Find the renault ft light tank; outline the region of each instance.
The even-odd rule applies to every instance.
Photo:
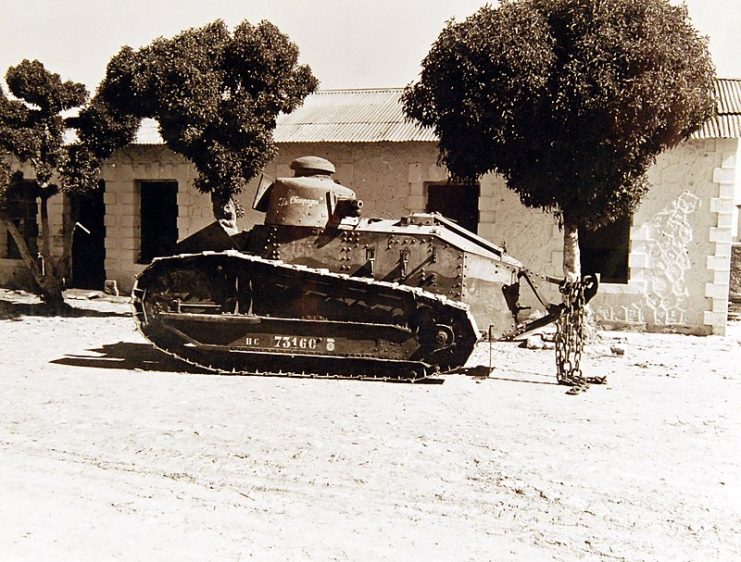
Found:
[[[362,205],[352,190],[333,181],[334,165],[319,157],[303,157],[290,164],[296,176],[259,184],[253,207],[266,214],[264,223],[242,234],[217,222],[178,243],[178,255],[156,259],[138,276],[133,293],[134,312],[141,332],[157,347],[181,359],[215,372],[416,381],[443,372],[462,368],[484,330],[489,337],[507,339],[554,321],[564,307],[547,303],[538,296],[530,274],[523,265],[495,245],[438,214],[415,213],[397,220],[359,218]],[[523,280],[543,307],[542,317],[529,322],[521,322],[520,288]],[[553,284],[561,280],[540,276]],[[588,297],[597,290],[593,283]]]

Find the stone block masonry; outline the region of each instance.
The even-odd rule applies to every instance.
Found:
[[[741,303],[741,243],[737,243],[732,246],[732,251],[730,263],[729,286],[729,295],[731,300],[736,303]]]

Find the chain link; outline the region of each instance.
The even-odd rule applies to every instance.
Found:
[[[576,282],[566,282],[561,285],[560,290],[563,296],[564,311],[556,320],[556,336],[555,341],[557,376],[557,383],[577,387],[586,387],[587,381],[581,370],[581,361],[584,342],[584,326],[585,284],[581,281]]]

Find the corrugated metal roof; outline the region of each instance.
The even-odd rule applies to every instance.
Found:
[[[692,138],[697,139],[730,138],[741,138],[741,113],[723,115],[719,114],[705,122],[701,128],[692,134]]]
[[[741,79],[729,79],[717,78],[714,85],[717,115],[706,121],[699,130],[692,134],[692,138],[697,139],[726,138],[741,138]]]
[[[280,114],[273,137],[277,143],[360,142],[437,142],[437,138],[432,129],[422,127],[405,119],[400,98],[403,88],[387,88],[383,89],[352,89],[320,91],[307,97],[302,105],[290,114]],[[741,79],[717,79],[715,85],[718,113],[691,136],[696,139],[723,138],[741,138]],[[135,139],[136,144],[163,144],[156,120],[144,119]]]
[[[715,91],[717,102],[718,114],[741,114],[741,79],[716,79],[715,84]]]
[[[405,120],[400,99],[403,88],[387,89],[335,90],[321,91],[307,97],[302,105],[290,114],[280,114],[273,137],[277,143],[354,142],[406,142],[411,141],[436,142],[437,138],[431,130]],[[136,137],[135,144],[163,144],[157,122],[152,119],[144,119]]]
[[[432,129],[423,128],[415,123],[405,121],[400,99],[403,90],[399,87],[389,89],[343,90],[321,91],[307,97],[303,105],[289,115],[280,115],[274,136],[277,143],[340,142],[403,142],[408,141],[437,142],[437,138]],[[715,86],[718,113],[691,136],[697,139],[720,138],[741,138],[741,79],[717,79]]]
[[[431,129],[423,128],[416,124],[405,119],[400,99],[403,89],[399,88],[383,89],[337,90],[321,91],[307,97],[302,105],[290,114],[279,116],[274,136],[277,143],[336,142],[404,142],[409,141],[436,142],[437,138]]]

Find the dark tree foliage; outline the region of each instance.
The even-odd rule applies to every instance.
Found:
[[[12,98],[8,96],[0,89],[0,200],[9,187],[25,180],[32,180],[34,184],[32,194],[41,201],[41,235],[39,241],[39,250],[45,261],[44,273],[39,269],[24,240],[4,210],[0,208],[0,217],[9,231],[38,284],[44,297],[53,304],[62,302],[62,286],[56,275],[56,267],[51,255],[47,208],[47,200],[60,191],[82,191],[96,188],[101,162],[112,154],[115,149],[131,141],[138,125],[137,119],[116,114],[97,97],[89,102],[87,90],[83,84],[70,81],[62,81],[59,75],[48,71],[41,62],[25,60],[7,71],[6,80]],[[21,172],[10,167],[11,155],[20,162],[30,162],[35,177],[24,179]],[[68,224],[65,233],[65,260],[71,251],[71,229]],[[64,117],[65,113],[75,109],[79,110],[79,117]],[[78,139],[65,138],[66,131],[76,132]]]
[[[61,80],[60,76],[47,70],[41,62],[25,60],[7,71],[6,81],[13,98],[8,98],[0,87],[0,150],[13,155],[21,162],[30,162],[33,166],[40,197],[48,197],[59,191],[85,190],[94,188],[97,184],[100,163],[134,138],[139,122],[135,117],[120,114],[109,107],[98,96],[90,100],[84,84]],[[80,114],[75,117],[64,117],[63,113],[76,108]],[[78,139],[64,137],[67,131],[75,133]],[[8,182],[0,182],[0,190],[8,187]]]
[[[51,183],[54,174],[65,158],[64,141],[65,121],[60,113],[83,104],[89,96],[84,85],[68,81],[63,83],[58,74],[49,73],[39,61],[24,61],[7,71],[6,79],[10,92],[15,99],[8,98],[0,90],[0,146],[15,156],[21,161],[28,161],[33,164],[38,184],[43,196],[53,195],[59,188]]]
[[[141,118],[154,118],[159,122],[161,135],[169,147],[192,161],[198,172],[195,184],[200,191],[228,197],[241,191],[276,154],[272,135],[278,113],[292,111],[319,85],[308,66],[297,64],[299,49],[270,22],[262,22],[255,26],[245,21],[230,32],[222,21],[218,20],[203,27],[190,29],[172,38],[160,38],[137,51],[125,46],[109,63],[106,76],[99,92],[106,102],[119,110]]]
[[[440,160],[455,176],[471,180],[491,171],[501,173],[526,206],[550,210],[568,225],[600,227],[635,209],[648,188],[644,175],[659,153],[686,138],[714,113],[713,90],[714,69],[705,43],[690,23],[686,6],[671,6],[667,0],[504,0],[498,8],[486,6],[462,22],[449,21],[425,58],[420,81],[407,87],[402,98],[407,115],[434,129],[439,137]]]

